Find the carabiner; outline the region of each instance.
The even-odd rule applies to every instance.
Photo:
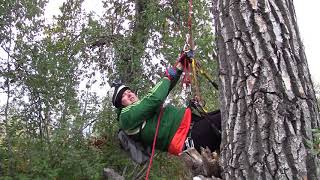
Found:
[[[185,141],[185,143],[186,149],[193,148],[194,148],[194,143],[192,138],[191,137],[187,137]]]

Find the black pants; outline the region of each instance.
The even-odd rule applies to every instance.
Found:
[[[220,150],[221,136],[221,115],[220,110],[216,110],[218,111],[211,112],[205,117],[200,117],[194,114],[192,114],[193,127],[191,131],[191,136],[194,142],[194,145],[198,152],[200,152],[200,147],[204,148],[208,147],[212,152],[215,151],[219,152]]]

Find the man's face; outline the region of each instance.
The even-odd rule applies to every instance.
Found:
[[[123,93],[122,97],[121,102],[124,107],[125,105],[125,107],[130,105],[138,101],[139,100],[137,96],[129,89],[128,89]]]

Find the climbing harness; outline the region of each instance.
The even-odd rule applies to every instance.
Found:
[[[198,112],[200,116],[204,118],[206,121],[208,117],[208,113],[206,109],[198,103],[198,101],[193,100],[195,99],[190,99],[192,100],[189,100],[189,106],[192,110],[192,111],[194,110]],[[219,136],[221,136],[221,131],[214,125],[210,123],[213,126],[211,126],[213,129],[214,133],[215,133]]]

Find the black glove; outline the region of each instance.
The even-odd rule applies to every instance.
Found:
[[[186,66],[187,66],[191,63],[193,58],[194,58],[194,51],[192,50],[188,50],[190,51],[182,51],[182,53],[181,53],[179,58],[178,61],[179,62],[180,62],[184,67],[186,62],[187,63]]]
[[[186,58],[190,60],[194,58],[194,51],[192,50],[190,50],[186,52]]]

